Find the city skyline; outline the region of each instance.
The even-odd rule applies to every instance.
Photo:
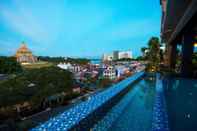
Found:
[[[103,53],[107,53],[116,50],[132,50],[134,56],[140,55],[140,48],[147,45],[146,44],[148,40],[151,36],[160,36],[160,6],[159,1],[155,0],[147,1],[132,1],[127,0],[123,1],[110,1],[98,0],[92,1],[88,0],[86,1],[74,0],[76,1],[67,0],[59,2],[51,1],[28,1],[15,1],[17,0],[9,1],[4,0],[0,2],[0,55],[14,55],[17,49],[24,40],[35,55],[53,56],[94,57],[100,57]]]

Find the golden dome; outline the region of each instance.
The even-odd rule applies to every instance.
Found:
[[[31,54],[33,53],[29,50],[24,42],[23,41],[20,47],[17,51],[15,56],[16,56],[18,62],[26,62],[30,63],[35,62],[37,61],[36,57]]]
[[[29,50],[24,42],[22,42],[22,43],[19,49],[18,49],[16,54],[21,54],[19,53],[25,54],[29,54],[30,53],[31,55],[31,51]]]

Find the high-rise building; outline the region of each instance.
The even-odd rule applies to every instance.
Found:
[[[118,60],[119,58],[119,51],[114,51],[113,54],[113,60]]]
[[[132,58],[132,53],[129,49],[128,51],[113,51],[113,53],[111,54],[103,54],[103,59],[102,57],[103,61],[109,61],[122,59],[127,58]]]
[[[37,59],[27,47],[25,43],[23,41],[20,47],[17,51],[15,55],[18,62],[20,62],[22,64],[33,63],[37,61]]]
[[[114,51],[113,54],[113,60],[116,60],[126,58],[132,58],[132,53],[129,49],[129,51]]]
[[[132,52],[130,51],[120,51],[119,54],[119,59],[128,58],[132,58]]]

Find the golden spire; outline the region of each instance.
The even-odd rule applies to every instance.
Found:
[[[26,43],[23,41],[22,40],[21,47],[21,48],[25,48],[23,47],[27,48]]]
[[[23,40],[19,49],[18,49],[15,56],[16,56],[18,62],[23,63],[30,63],[38,61],[37,60],[35,56],[33,56],[32,52],[28,49],[25,42]]]

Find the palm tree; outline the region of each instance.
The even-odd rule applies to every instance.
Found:
[[[146,47],[142,47],[141,50],[142,55],[143,53],[143,57],[145,57],[146,50],[149,48]]]

